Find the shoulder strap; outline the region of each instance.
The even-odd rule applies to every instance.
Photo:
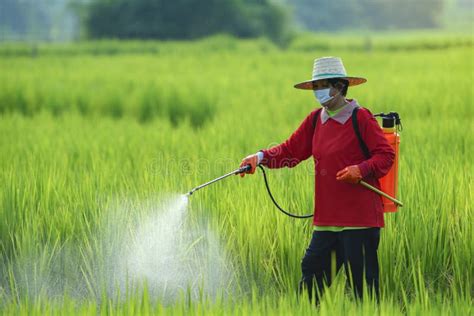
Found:
[[[367,159],[370,158],[370,153],[366,145],[361,136],[357,119],[357,113],[359,109],[359,107],[355,107],[352,113],[352,122],[353,128],[357,137],[361,149]]]
[[[314,116],[312,121],[312,125],[313,129],[315,129],[317,121],[317,120],[319,117],[322,109],[321,108],[317,110]]]

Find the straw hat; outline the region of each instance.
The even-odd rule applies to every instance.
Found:
[[[328,79],[333,78],[339,78],[347,80],[349,82],[349,86],[353,86],[361,84],[367,81],[365,78],[348,76],[347,75],[346,71],[341,59],[338,57],[323,57],[318,59],[315,59],[314,64],[312,78],[311,80],[305,81],[297,84],[293,87],[300,89],[313,89],[313,82],[320,80]]]

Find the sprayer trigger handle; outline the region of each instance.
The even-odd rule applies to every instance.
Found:
[[[251,170],[252,166],[249,164],[247,165],[242,167],[238,170],[238,174],[246,172],[250,170]]]

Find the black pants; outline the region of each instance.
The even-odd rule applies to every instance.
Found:
[[[375,295],[378,302],[379,296],[379,270],[377,252],[380,236],[380,228],[367,228],[369,229],[345,230],[340,232],[318,231],[314,231],[312,237],[310,244],[302,260],[302,272],[303,276],[299,286],[300,294],[305,288],[308,292],[310,302],[314,297],[317,305],[324,289],[324,282],[328,286],[330,286],[332,279],[338,272],[344,263],[346,274],[356,297],[362,298],[363,294],[363,282],[364,274],[369,293]],[[316,290],[313,285],[317,286]]]

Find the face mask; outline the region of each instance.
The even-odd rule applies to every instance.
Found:
[[[330,88],[326,88],[326,89],[317,90],[313,90],[314,95],[321,105],[333,99],[334,97],[335,96],[330,96],[329,91],[330,93]]]

